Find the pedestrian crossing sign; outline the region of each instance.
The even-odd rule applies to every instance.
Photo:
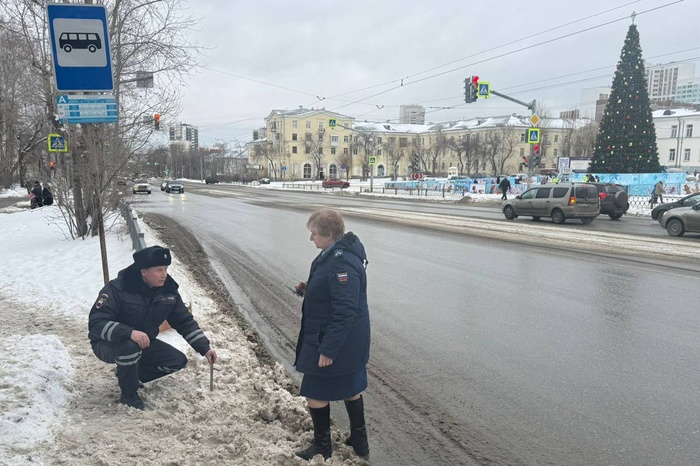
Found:
[[[539,144],[540,142],[540,128],[529,128],[527,133],[528,137],[528,143],[531,144]]]
[[[335,128],[337,124],[337,120],[335,119],[329,119],[329,127],[331,128]]]
[[[58,134],[48,134],[48,152],[68,152],[68,147],[64,137]]]
[[[369,165],[375,165],[377,162],[377,157],[375,156],[370,156],[369,155],[368,160]]]
[[[480,81],[478,83],[478,98],[484,98],[482,99],[490,98],[490,82],[486,82]]]

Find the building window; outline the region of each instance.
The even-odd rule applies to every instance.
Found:
[[[382,139],[383,138],[379,137],[377,139],[377,144],[382,144]]]
[[[553,149],[553,156],[556,157],[558,156],[558,149]],[[556,135],[555,138],[556,140]]]
[[[318,147],[318,154],[321,155],[323,154],[323,147]]]
[[[323,129],[324,127],[324,123],[321,119],[321,121],[318,121],[318,127],[319,129]]]
[[[353,155],[358,155],[358,150],[357,148],[353,148]]]
[[[693,126],[694,125],[687,125],[686,128],[686,137],[690,138],[691,136],[692,138]]]
[[[671,138],[676,138],[677,136],[678,127],[674,125],[674,126],[671,127]]]
[[[407,138],[399,138],[399,146],[402,147],[406,147],[408,143],[407,140]]]
[[[343,154],[346,155],[348,154],[348,148],[346,147],[347,148],[343,148]]]
[[[520,148],[520,156],[523,157],[524,157],[525,153],[525,149],[524,148]]]
[[[304,164],[303,169],[303,178],[306,179],[310,179],[311,177],[311,165],[307,163],[308,164]]]
[[[526,141],[526,135],[525,133],[521,133],[521,137],[520,140],[521,138],[520,142],[522,143],[525,143]]]
[[[380,150],[379,148],[376,152],[377,157],[378,156],[381,156],[382,154],[381,148]]]
[[[311,122],[309,121],[304,122],[306,123],[305,126],[308,129],[312,128],[311,127]]]
[[[318,141],[321,142],[324,140],[324,135],[322,134],[318,134]]]
[[[334,155],[336,154],[336,149],[337,148],[333,147],[331,149],[331,154]]]
[[[554,135],[554,141],[555,143],[559,141],[559,135]]]
[[[350,142],[349,139],[350,139],[348,135],[345,135],[344,138],[344,142],[346,143]]]
[[[332,178],[338,178],[338,174],[337,167],[335,164],[331,164],[329,167],[329,177]]]
[[[297,128],[298,126],[298,121],[294,120],[292,122],[292,126],[293,128]]]
[[[669,161],[675,161],[676,155],[676,150],[674,149],[670,149],[669,152]]]
[[[295,154],[297,153],[297,146],[292,146],[292,153]]]
[[[306,133],[305,136],[305,140],[307,141],[311,141],[312,139],[312,134],[310,133]]]
[[[292,133],[292,139],[293,141],[297,141],[297,133]]]
[[[685,162],[689,162],[690,161],[691,153],[691,149],[685,149],[684,152],[684,160]]]
[[[338,143],[339,141],[339,137],[336,135],[332,135],[331,138],[331,143]]]
[[[305,154],[310,154],[311,152],[311,150],[309,146],[306,146],[305,149]]]

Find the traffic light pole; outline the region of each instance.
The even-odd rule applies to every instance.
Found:
[[[524,106],[531,111],[531,116],[535,115],[536,100],[533,99],[533,101],[529,103],[524,102],[506,95],[490,89],[490,93],[513,102]],[[530,154],[528,160],[528,168],[527,179],[526,183],[528,188],[530,187],[532,177],[534,169],[534,145],[529,143],[530,149]]]

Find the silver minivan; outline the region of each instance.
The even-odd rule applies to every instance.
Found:
[[[580,219],[582,223],[589,224],[599,215],[600,209],[598,192],[594,185],[586,183],[561,183],[557,184],[546,184],[531,188],[512,199],[504,202],[502,210],[506,218],[511,220],[521,216],[531,216],[535,221],[543,217],[550,217],[554,223],[560,224],[569,219]]]

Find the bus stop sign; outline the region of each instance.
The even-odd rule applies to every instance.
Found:
[[[106,8],[102,5],[64,4],[53,3],[47,5],[47,11],[56,89],[60,92],[110,92],[114,89],[108,36]]]

